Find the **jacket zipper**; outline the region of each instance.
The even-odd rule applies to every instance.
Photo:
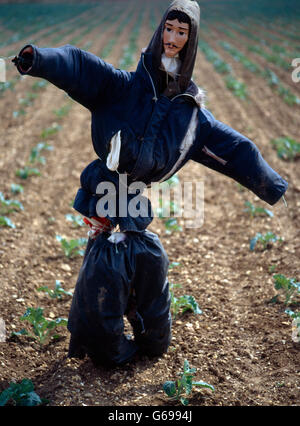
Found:
[[[154,92],[154,97],[153,99],[156,103],[157,101],[158,100],[156,91],[154,83],[150,73],[146,67],[144,61],[144,54],[142,57],[143,65],[150,79],[152,87]]]
[[[142,59],[143,65],[150,79],[154,94],[154,96],[153,100],[156,102],[158,99],[154,83],[150,73],[145,65],[144,60],[144,56],[143,54]],[[173,101],[177,98],[181,96],[186,96],[191,97],[197,104],[195,97],[193,95],[187,94],[183,93],[185,94],[180,94],[175,96],[175,97],[170,100]]]
[[[223,165],[226,165],[227,163],[227,161],[222,158],[218,156],[209,149],[204,145],[204,147],[202,149],[203,152]]]

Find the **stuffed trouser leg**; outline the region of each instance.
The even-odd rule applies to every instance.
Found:
[[[169,283],[167,279],[168,265],[169,264],[167,255],[162,246],[160,241],[156,235],[148,232],[144,240],[147,244],[147,250],[140,251],[137,255],[136,268],[133,282],[132,284],[133,292],[130,298],[126,314],[133,328],[135,340],[139,347],[139,351],[149,356],[158,356],[167,351],[171,338],[171,324]]]
[[[123,318],[127,305],[130,289],[130,276],[132,272],[127,266],[127,258],[126,247],[119,245],[116,253],[116,247],[107,241],[107,234],[101,234],[96,240],[88,245],[87,250],[78,278],[69,315],[68,328],[71,333],[69,352],[69,357],[83,357],[86,353],[96,364],[115,365],[122,364],[130,360],[138,350],[136,344],[125,337]]]
[[[149,310],[145,309],[140,309],[141,313],[138,311],[132,311],[127,313],[127,317],[133,329],[135,340],[139,348],[140,353],[150,356],[159,356],[166,352],[169,346],[171,339],[171,322],[169,289],[168,282],[165,283],[165,288],[160,297],[158,298],[149,305]],[[155,310],[159,314],[155,316]]]

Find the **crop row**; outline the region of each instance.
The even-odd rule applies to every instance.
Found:
[[[81,33],[74,37],[67,41],[70,44],[78,44],[82,38],[95,28],[95,26],[101,26],[104,32],[112,21],[114,21],[116,15],[110,13],[112,12],[106,10],[106,13],[99,13],[100,15],[95,17],[91,26],[87,17],[81,18],[80,23]],[[46,87],[47,83],[46,81],[40,80],[32,85],[33,90],[27,92],[19,101],[21,106],[19,110],[13,111],[13,117],[16,118],[25,114],[28,106],[33,104],[34,100],[37,98],[39,91],[35,89],[40,89]],[[18,74],[14,77],[4,83],[0,83],[0,96],[3,95],[8,91],[15,91],[17,83],[24,78]],[[71,24],[67,31],[64,31],[63,36],[65,37],[67,33],[72,37],[72,34],[76,29],[79,22],[77,20]],[[120,30],[124,27],[124,23],[128,21],[129,14],[128,14],[116,32],[116,34],[120,34]],[[91,47],[92,43],[91,41],[83,46],[83,48]],[[43,38],[41,38],[39,44],[43,42]],[[121,10],[115,10],[115,12],[119,12]],[[103,11],[100,8],[98,12]],[[57,37],[56,41],[58,41]]]
[[[199,48],[202,52],[206,58],[213,66],[216,71],[223,76],[224,76],[224,80],[227,88],[236,96],[242,100],[246,100],[248,95],[247,91],[247,87],[245,83],[237,79],[233,72],[231,65],[226,62],[207,42],[200,38],[199,43]]]
[[[296,94],[285,84],[281,80],[276,73],[267,66],[263,67],[259,65],[248,57],[245,53],[235,47],[230,43],[223,40],[222,41],[218,41],[219,45],[231,55],[235,61],[241,63],[245,68],[259,77],[264,79],[273,90],[282,98],[285,103],[292,106],[300,104],[300,100]],[[209,45],[209,44],[202,39],[200,39],[200,48],[206,56],[209,61],[212,62],[217,72],[227,75],[225,81],[228,88],[228,79],[232,80],[228,76],[232,75],[232,67],[223,60]],[[224,32],[231,38],[237,39],[232,33],[222,26],[218,29]],[[262,50],[258,47],[248,46],[249,50],[255,51],[255,53],[262,54]],[[205,28],[205,38],[211,38],[213,35],[211,30]],[[246,99],[247,96],[246,91],[246,85],[244,85],[244,95],[239,97]],[[267,60],[270,59],[268,54],[263,53],[263,57]],[[243,43],[240,40],[239,44],[243,47]],[[278,55],[273,54],[272,57],[278,57]],[[242,84],[235,85],[240,88]]]
[[[58,9],[56,5],[46,4],[41,5],[27,4],[2,4],[0,7],[0,22],[3,27],[8,29],[14,33],[10,38],[3,41],[0,38],[0,48],[2,48],[30,37],[31,35],[35,34],[39,31],[43,31],[50,27],[51,28],[55,25],[65,25],[68,20],[75,17],[94,6],[90,5],[61,5]]]

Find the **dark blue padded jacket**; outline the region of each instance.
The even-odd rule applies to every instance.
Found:
[[[109,152],[111,138],[121,129],[121,152],[118,172],[127,173],[129,182],[140,180],[148,185],[162,180],[177,172],[188,160],[194,160],[233,179],[250,190],[263,200],[272,205],[276,203],[286,191],[288,183],[268,165],[253,142],[227,125],[217,120],[210,111],[200,106],[197,97],[197,86],[191,81],[186,91],[171,98],[157,92],[155,72],[152,67],[151,52],[143,52],[135,73],[117,69],[93,54],[70,45],[66,45],[58,48],[40,48],[31,44],[34,51],[33,65],[27,73],[33,76],[44,78],[65,91],[75,100],[90,110],[92,115],[92,141],[97,156],[105,163]],[[181,142],[185,136],[195,107],[198,121],[193,144],[179,162]]]

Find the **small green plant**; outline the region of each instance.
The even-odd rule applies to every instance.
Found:
[[[271,142],[272,146],[276,149],[278,157],[282,159],[287,161],[291,161],[295,159],[300,153],[300,143],[289,137],[281,137],[276,139],[272,139]]]
[[[273,233],[272,232],[268,232],[265,234],[257,233],[255,237],[250,240],[250,249],[252,252],[255,248],[257,243],[261,243],[263,250],[265,250],[271,247],[272,243],[274,243],[277,241],[282,242],[282,238],[281,238],[277,236]]]
[[[3,391],[0,395],[0,406],[4,406],[12,400],[14,406],[36,406],[50,402],[45,399],[41,399],[38,394],[34,390],[34,386],[31,380],[27,379],[23,379],[20,383],[11,382],[8,388]]]
[[[166,234],[170,234],[175,231],[179,231],[180,232],[182,231],[182,227],[178,224],[178,222],[176,218],[168,218],[170,219],[163,220],[164,226],[165,226],[165,230]]]
[[[26,111],[22,108],[19,110],[13,111],[12,116],[14,117],[12,118],[17,118],[26,114]]]
[[[182,231],[182,227],[178,223],[177,218],[175,217],[178,213],[180,209],[174,201],[169,199],[170,197],[163,196],[159,198],[159,205],[156,209],[155,214],[161,219],[164,224],[166,233],[170,234],[175,231]],[[163,192],[167,190],[168,191],[173,188],[179,183],[179,178],[175,173],[171,178],[164,182],[159,185]]]
[[[45,80],[40,80],[36,81],[32,86],[32,89],[37,91],[43,89],[47,86],[48,82]]]
[[[175,319],[179,312],[181,311],[182,314],[188,311],[192,311],[195,314],[202,314],[202,312],[198,305],[193,295],[184,295],[180,297],[177,298],[174,294],[173,289],[176,287],[181,287],[181,285],[179,284],[170,284],[170,288],[171,306],[171,312],[174,319]]]
[[[16,176],[20,177],[20,178],[25,180],[26,179],[31,176],[40,176],[41,173],[40,172],[37,168],[33,168],[28,166],[25,166],[25,167],[16,171]]]
[[[253,218],[258,215],[266,215],[270,217],[273,217],[273,212],[267,209],[262,207],[254,206],[251,202],[247,201],[245,203],[246,208],[244,211],[248,212],[252,218]]]
[[[53,150],[53,147],[50,145],[44,142],[40,142],[33,148],[32,149],[29,156],[29,163],[33,164],[34,163],[39,162],[37,163],[45,164],[46,161],[44,157],[40,155],[41,151],[45,150],[49,151]]]
[[[207,388],[213,391],[215,390],[213,386],[203,381],[194,381],[194,374],[197,370],[194,368],[190,368],[189,363],[185,358],[182,372],[178,373],[179,379],[172,381],[166,381],[163,385],[163,389],[165,393],[171,400],[175,400],[180,401],[184,406],[188,405],[189,401],[187,397],[192,394],[193,387]]]
[[[291,106],[300,104],[300,100],[295,94],[291,92],[289,88],[283,85],[277,75],[271,70],[267,68],[263,71],[263,76],[266,80],[271,88],[276,90],[276,91],[280,97],[281,96],[286,103]]]
[[[86,238],[72,239],[68,241],[60,235],[56,235],[56,240],[60,242],[64,253],[68,258],[75,257],[73,256],[79,255],[83,256],[85,251],[82,247],[86,247],[87,240]]]
[[[14,195],[15,194],[23,193],[24,189],[22,185],[13,183],[11,185],[11,191]]]
[[[74,227],[79,227],[84,226],[84,222],[81,215],[66,214],[65,216],[67,220],[71,222],[73,226]]]
[[[287,278],[285,275],[281,274],[277,274],[273,276],[274,282],[274,286],[276,290],[281,290],[283,293],[285,297],[285,302],[283,302],[287,305],[291,303],[293,298],[298,295],[300,295],[300,282],[296,282],[296,278]]]
[[[65,117],[70,111],[72,107],[72,105],[73,104],[69,103],[62,106],[62,107],[53,111],[56,116],[60,119]]]
[[[27,92],[24,98],[19,99],[19,102],[22,106],[27,107],[31,105],[32,105],[33,101],[36,99],[37,95],[36,93]]]
[[[238,80],[232,75],[228,75],[225,79],[226,87],[232,91],[234,95],[238,97],[243,100],[247,99],[248,95],[246,85],[245,83]]]
[[[15,228],[15,225],[14,224],[8,217],[4,216],[0,216],[0,226],[10,227],[11,228]]]
[[[17,211],[24,210],[22,203],[17,200],[15,200],[5,199],[5,198],[2,192],[0,192],[0,215],[6,215],[14,211]]]
[[[42,139],[46,139],[51,136],[55,134],[59,131],[61,130],[62,126],[58,125],[57,123],[53,123],[52,126],[49,127],[45,129],[41,132],[41,137]]]
[[[178,262],[174,262],[174,261],[169,264],[169,269],[173,269],[181,264]]]
[[[59,326],[67,326],[67,319],[63,318],[58,318],[54,320],[49,320],[44,317],[43,310],[42,308],[33,308],[29,307],[26,311],[24,315],[19,319],[22,321],[27,321],[31,324],[32,328],[32,332],[24,329],[18,332],[13,332],[11,336],[16,336],[27,335],[33,338],[38,341],[41,346],[48,342],[51,338],[56,339],[60,337],[59,335],[55,333],[55,329]]]
[[[51,289],[47,286],[43,286],[38,288],[37,291],[41,291],[46,293],[47,294],[52,298],[56,298],[60,299],[65,295],[73,297],[72,296],[72,292],[64,290],[59,280],[56,280],[54,289]]]

